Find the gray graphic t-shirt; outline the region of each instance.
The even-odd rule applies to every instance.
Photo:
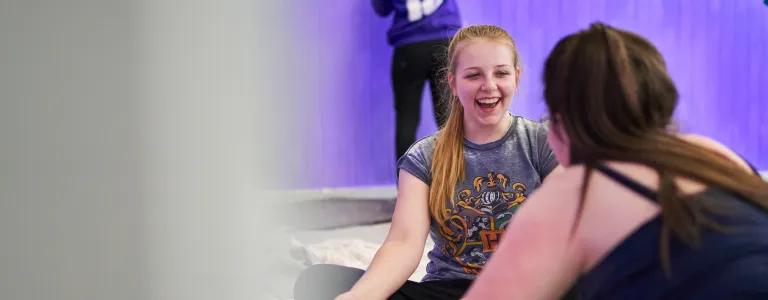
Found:
[[[444,230],[433,219],[429,234],[436,244],[428,255],[430,261],[427,267],[427,274],[422,280],[474,279],[494,251],[507,225],[515,211],[542,182],[544,177],[557,166],[557,162],[547,143],[545,127],[539,123],[514,115],[512,125],[504,137],[497,141],[480,145],[464,140],[465,180],[457,184],[452,201],[447,201],[447,208],[451,211]],[[436,136],[432,135],[416,142],[398,161],[398,168],[406,171],[430,185],[432,178],[430,171]]]

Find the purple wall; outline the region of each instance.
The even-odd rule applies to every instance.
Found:
[[[636,32],[650,39],[664,55],[681,95],[677,118],[682,130],[711,136],[742,154],[761,169],[768,169],[768,38],[768,8],[759,0],[685,0],[673,1],[651,0],[595,0],[585,1],[563,0],[458,0],[466,24],[497,24],[507,29],[518,42],[524,69],[520,94],[513,101],[511,112],[537,120],[544,110],[540,80],[543,61],[554,43],[564,35],[586,27],[595,19]],[[307,188],[390,184],[394,183],[394,118],[389,73],[392,50],[386,43],[385,33],[391,20],[375,16],[367,0],[328,0],[324,1],[303,1],[306,5],[297,8],[294,30],[302,48],[296,50],[295,69],[305,77],[304,82],[295,84],[306,100],[304,109],[306,136],[300,143],[304,149],[302,161],[292,162],[307,175],[298,186]],[[426,89],[419,137],[435,131]]]

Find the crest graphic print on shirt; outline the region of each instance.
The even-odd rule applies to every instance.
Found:
[[[481,176],[475,177],[472,181],[472,187],[462,189],[456,194],[452,207],[447,209],[450,216],[442,227],[440,233],[447,241],[441,250],[447,255],[453,257],[462,267],[467,274],[478,274],[481,267],[488,259],[487,255],[495,250],[503,233],[505,228],[517,207],[527,199],[526,193],[527,189],[524,183],[510,183],[510,177],[504,174],[491,172],[485,177]]]

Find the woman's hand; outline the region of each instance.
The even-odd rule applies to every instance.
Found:
[[[401,169],[399,173],[397,198],[389,231],[386,238],[377,252],[364,274],[348,292],[338,296],[336,300],[360,299],[369,300],[382,300],[388,298],[402,287],[418,266],[423,254],[425,243],[429,233],[430,221],[428,202],[429,187],[425,182],[406,171]]]

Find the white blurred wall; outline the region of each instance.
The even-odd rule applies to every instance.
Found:
[[[272,254],[282,251],[282,239],[273,229],[280,225],[269,212],[270,202],[259,198],[259,189],[278,187],[296,169],[280,168],[282,161],[291,159],[303,116],[295,111],[298,97],[292,97],[294,75],[289,69],[290,28],[283,25],[286,4],[259,1],[87,0],[1,0],[0,5],[0,299],[261,299],[270,286],[268,263]]]

